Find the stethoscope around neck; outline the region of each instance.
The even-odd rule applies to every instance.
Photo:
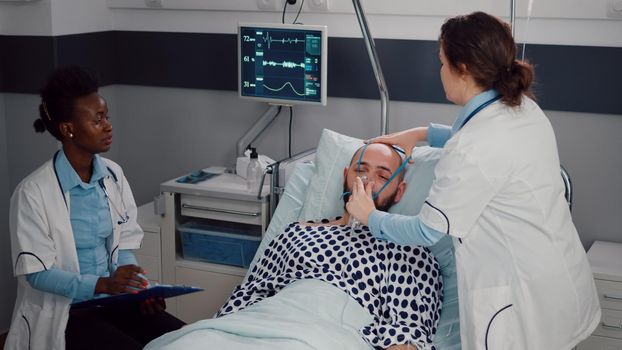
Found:
[[[117,188],[117,191],[121,200],[121,208],[118,207],[110,197],[104,182],[104,178],[99,179],[98,183],[110,205],[112,206],[113,210],[119,217],[118,224],[120,225],[129,222],[129,215],[127,211],[127,208],[123,199],[122,192],[116,175],[110,167],[106,167],[113,179]],[[56,166],[56,160],[60,151],[59,151],[54,155],[53,162],[53,167],[62,197],[65,202],[67,208],[69,208],[62,187]]]
[[[470,113],[461,124],[459,128],[460,129],[466,125],[472,118],[482,110],[493,103],[502,98],[502,95],[499,94],[481,104]]]
[[[104,178],[100,178],[98,182],[114,211],[118,214],[120,220],[118,222],[119,225],[129,222],[129,216],[127,212],[127,208],[124,202],[121,191],[118,181],[115,180],[115,182],[121,201],[122,208],[118,208],[114,201],[110,197],[105,186],[104,182]]]

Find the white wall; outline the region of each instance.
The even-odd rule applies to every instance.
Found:
[[[38,116],[38,105],[41,101],[37,95],[7,93],[5,96],[5,109],[6,117],[5,124],[7,132],[6,143],[9,151],[8,156],[8,168],[10,189],[11,193],[15,187],[24,177],[37,168],[53,155],[53,153],[58,147],[57,143],[53,137],[46,133],[44,134],[36,133],[33,127],[33,123]]]
[[[9,193],[9,180],[6,137],[7,133],[5,121],[4,94],[0,94],[0,334],[8,329],[14,301],[16,289],[16,285],[12,270],[10,244],[10,240],[8,231]]]
[[[52,25],[50,13],[51,9],[51,0],[41,0],[32,2],[0,2],[0,35],[49,35],[52,31]]]
[[[120,30],[189,32],[234,33],[238,22],[271,22],[280,21],[283,0],[265,1],[279,4],[274,11],[260,11],[257,6],[258,1],[248,0],[162,0],[164,9],[146,9],[145,0],[39,0],[28,2],[0,2],[0,34],[11,35],[60,35],[101,31],[113,29]],[[534,43],[605,46],[622,46],[622,19],[612,19],[608,13],[611,0],[519,0],[517,4],[516,41]],[[446,0],[428,1],[394,0],[387,1],[363,0],[372,33],[379,38],[418,39],[433,40],[437,38],[440,25],[446,17],[478,10],[487,11],[508,19],[510,1],[480,0]],[[330,10],[325,12],[312,8],[312,1],[306,1],[300,21],[310,24],[324,24],[329,26],[329,35],[341,37],[361,37],[351,0],[329,0]],[[531,20],[526,25],[527,8],[530,1],[532,5]],[[290,6],[287,19],[293,19],[297,6]]]
[[[0,35],[62,35],[112,30],[112,19],[109,9],[104,0],[38,0],[27,2],[0,1]]]
[[[236,33],[238,22],[280,22],[282,5],[277,5],[278,10],[267,12],[258,10],[257,1],[247,0],[163,0],[163,9],[145,9],[145,2],[141,0],[107,0],[113,8],[114,29],[125,30],[186,32]],[[622,46],[622,20],[610,20],[607,10],[610,6],[610,0],[532,0],[531,20],[527,23],[528,0],[518,0],[516,7],[516,37],[518,42],[553,44],[606,46]],[[380,1],[376,0],[363,0],[362,4],[367,14],[371,33],[378,38],[437,40],[441,23],[448,17],[480,10],[489,12],[509,20],[510,1],[480,0],[447,0],[425,1],[401,0]],[[329,36],[346,37],[357,37],[361,36],[351,0],[327,0],[330,4],[330,11],[324,12],[312,8],[312,1],[305,1],[300,21],[309,24],[321,24],[329,26]],[[288,7],[288,20],[293,20],[297,5]],[[285,0],[274,0],[269,2],[282,4]]]
[[[110,14],[110,10],[107,6],[105,0],[53,0],[51,9],[52,27],[52,36],[91,32],[107,31],[112,29],[112,18]]]
[[[622,147],[622,139],[620,135],[622,128],[622,115],[611,115],[547,111],[547,115],[550,119],[556,133],[561,162],[571,174],[574,186],[574,204],[572,213],[573,219],[583,242],[589,244],[594,240],[602,240],[618,242],[622,242],[622,236],[620,232],[619,217],[622,212],[622,183],[619,178],[622,173],[622,157],[618,154]]]
[[[109,103],[115,129],[113,148],[107,156],[118,161],[125,169],[139,204],[149,201],[158,191],[159,183],[192,170],[210,165],[232,165],[235,143],[265,108],[262,104],[239,100],[234,92],[129,86],[109,86],[100,91]],[[237,22],[280,22],[280,11],[263,12],[255,10],[256,0],[162,0],[165,7],[201,7],[213,10],[153,10],[116,7],[110,10],[105,4],[125,3],[143,7],[144,0],[40,0],[23,3],[0,2],[0,35],[60,35],[107,30],[122,30],[227,33],[235,33]],[[573,216],[584,244],[600,239],[620,242],[618,217],[622,209],[622,182],[618,180],[622,165],[618,152],[622,147],[622,116],[547,111],[557,134],[561,160],[572,174],[575,186],[575,205]],[[532,20],[526,28],[525,19],[527,0],[519,0],[517,40],[533,43],[622,47],[622,20],[607,20],[607,0],[534,0]],[[31,124],[37,116],[38,96],[8,93],[0,96],[0,200],[0,232],[7,232],[8,195],[22,178],[50,157],[57,144],[49,135],[35,134]],[[448,0],[426,1],[398,0],[363,0],[374,37],[385,38],[435,40],[444,17],[484,9],[505,17],[509,11],[509,2],[489,0]],[[296,107],[293,126],[293,153],[316,146],[322,128],[329,128],[358,137],[371,137],[379,132],[379,102],[371,100],[330,98],[326,107]],[[434,121],[450,123],[459,109],[453,105],[400,102],[391,102],[391,130],[398,130]],[[331,13],[303,11],[302,23],[328,25],[330,36],[361,37],[349,0],[331,0]],[[8,234],[0,237],[0,329],[6,328],[11,312],[15,287],[11,273]],[[259,150],[277,159],[286,156],[288,113],[284,112],[257,142]]]

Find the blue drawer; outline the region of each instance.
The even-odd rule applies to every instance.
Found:
[[[220,264],[224,264],[245,267],[249,266],[258,248],[261,241],[261,237],[236,233],[222,232],[220,228],[214,226],[201,224],[194,222],[189,222],[177,227],[180,233],[182,245],[182,251],[184,259]]]

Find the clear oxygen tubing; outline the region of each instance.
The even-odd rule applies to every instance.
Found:
[[[528,4],[527,13],[527,18],[525,26],[525,33],[523,39],[522,51],[521,56],[521,60],[525,61],[525,52],[527,41],[527,39],[529,35],[529,25],[532,13],[534,0],[529,0]]]

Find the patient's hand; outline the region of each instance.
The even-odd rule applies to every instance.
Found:
[[[415,345],[407,344],[401,344],[397,345],[394,345],[386,349],[387,350],[415,350],[417,349]]]
[[[369,216],[375,209],[375,205],[372,196],[372,190],[374,183],[370,182],[365,186],[360,177],[357,177],[352,187],[352,193],[346,206],[346,209],[350,215],[356,218],[362,225],[367,225]]]

